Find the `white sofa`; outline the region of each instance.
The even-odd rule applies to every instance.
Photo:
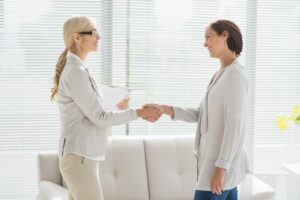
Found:
[[[105,161],[100,163],[100,167],[99,174],[103,190],[104,200],[193,200],[194,188],[196,177],[196,162],[193,153],[194,138],[191,136],[160,136],[142,137],[124,136],[122,137],[113,137],[109,139],[108,147]],[[38,155],[39,193],[37,199],[44,200],[67,200],[67,192],[66,185],[62,179],[58,166],[58,156],[54,153],[42,153]],[[275,193],[272,188],[252,175],[248,175],[246,179],[239,186],[239,200],[270,200],[274,198]]]

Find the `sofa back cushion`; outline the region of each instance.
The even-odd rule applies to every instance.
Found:
[[[148,174],[149,194],[151,200],[189,200],[193,199],[194,191],[196,180],[196,160],[194,157],[193,151],[194,137],[190,136],[179,136],[153,137],[145,138],[145,143],[146,161]]]
[[[144,149],[143,138],[127,137],[123,137],[120,136],[109,139],[106,155],[105,161],[100,161],[99,174],[101,183],[104,197],[105,200],[147,200],[149,199],[147,178],[147,174],[145,160],[145,154]]]

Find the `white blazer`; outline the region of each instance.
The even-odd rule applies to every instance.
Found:
[[[249,171],[249,167],[247,157],[244,148],[244,142],[246,130],[246,126],[248,83],[245,68],[235,59],[230,65],[223,69],[220,69],[212,78],[202,101],[197,108],[189,108],[173,107],[174,111],[174,120],[179,120],[198,123],[197,128],[195,142],[195,154],[198,162],[198,177],[196,186],[196,190],[210,191],[210,181],[214,171],[215,167],[220,167],[226,169],[224,185],[224,190],[228,190],[237,186],[244,178]]]
[[[98,160],[104,157],[108,138],[107,127],[115,125],[124,124],[136,119],[137,119],[137,115],[136,111],[130,109],[125,111],[115,112],[108,111],[104,109],[101,91],[97,89],[96,85],[89,73],[87,66],[79,57],[72,53],[68,53],[66,64],[61,74],[59,84],[57,96],[57,101],[59,109],[61,128],[61,135],[59,143],[58,153],[59,157],[69,153],[73,153],[78,155],[85,156],[91,159]]]

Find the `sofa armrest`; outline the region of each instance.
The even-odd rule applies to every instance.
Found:
[[[51,152],[46,152],[44,153],[40,153],[39,152],[37,162],[38,160],[38,182],[43,181],[49,181],[57,184],[62,185],[62,177],[59,168],[59,161],[57,153]]]
[[[238,186],[239,192],[239,199],[242,200],[273,200],[275,197],[275,190],[270,186],[264,182],[257,178],[253,175],[248,174],[241,184]]]
[[[67,200],[68,198],[68,193],[67,189],[59,185],[49,181],[41,181],[39,184],[39,193],[37,197],[37,200]]]

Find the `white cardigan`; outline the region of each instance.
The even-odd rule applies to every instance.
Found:
[[[57,99],[59,110],[61,126],[61,135],[59,143],[58,155],[61,157],[66,154],[72,153],[96,160],[104,158],[106,146],[108,138],[107,127],[115,125],[124,124],[136,119],[137,119],[137,114],[135,110],[129,110],[117,112],[108,111],[104,109],[101,91],[98,90],[96,85],[89,73],[86,65],[79,57],[72,53],[69,53],[65,66],[60,77]]]
[[[199,172],[196,186],[196,190],[210,191],[210,181],[216,166],[226,169],[224,185],[224,190],[232,189],[238,185],[244,178],[249,169],[247,158],[244,148],[244,141],[246,130],[247,101],[248,87],[248,82],[245,68],[235,59],[232,63],[225,68],[214,75],[209,84],[205,95],[200,105],[196,108],[189,108],[173,107],[174,111],[174,120],[179,120],[198,123],[195,142],[195,154],[198,161],[198,168]]]

